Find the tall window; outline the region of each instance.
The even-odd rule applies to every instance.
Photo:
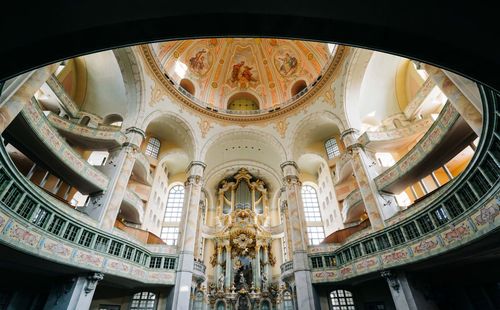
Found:
[[[148,144],[146,148],[145,154],[156,159],[158,158],[158,157],[160,146],[161,145],[159,140],[153,137],[149,138]]]
[[[328,158],[331,159],[335,157],[340,155],[340,151],[336,140],[335,138],[329,138],[325,143],[325,147]]]
[[[332,308],[334,310],[355,310],[355,308],[352,294],[350,291],[344,290],[335,290],[331,292],[330,296]]]
[[[317,194],[316,190],[312,186],[308,185],[304,185],[301,191],[304,209],[305,217],[308,226],[307,231],[310,245],[316,245],[320,243],[324,238],[324,229],[321,216]]]
[[[176,245],[179,233],[178,223],[179,223],[181,218],[184,199],[184,187],[181,185],[176,185],[171,188],[168,195],[167,203],[164,216],[163,225],[161,233],[161,238],[169,245]]]
[[[321,216],[320,211],[319,204],[316,191],[312,186],[308,185],[304,185],[302,188],[302,197],[304,208],[305,217],[307,222],[321,222]]]
[[[131,310],[152,310],[156,309],[156,296],[154,293],[148,292],[141,292],[134,294],[131,302],[130,309]]]
[[[325,237],[324,231],[323,227],[319,226],[309,226],[311,227],[307,227],[307,232],[310,246],[311,245],[317,245],[321,243]]]

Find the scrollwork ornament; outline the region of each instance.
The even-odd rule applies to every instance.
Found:
[[[93,273],[87,277],[87,283],[84,289],[85,295],[87,295],[95,289],[99,281],[103,280],[104,276],[102,273]]]
[[[396,275],[391,271],[389,270],[385,270],[381,272],[381,276],[384,278],[386,278],[388,282],[392,289],[399,293],[399,291],[400,285]]]

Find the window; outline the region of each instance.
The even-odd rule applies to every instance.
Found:
[[[94,248],[95,249],[99,251],[105,252],[109,243],[109,238],[107,238],[102,236],[98,236],[95,243]]]
[[[36,205],[35,201],[27,197],[26,197],[21,204],[21,205],[17,210],[16,212],[22,217],[28,220],[33,210],[35,209]]]
[[[161,266],[162,257],[151,257],[150,263],[149,267],[152,268],[160,268]]]
[[[156,309],[156,296],[154,293],[148,292],[141,292],[134,294],[131,302],[130,309],[131,310],[152,310]]]
[[[178,238],[179,234],[179,228],[177,227],[163,227],[161,233],[161,239],[164,240],[167,245],[176,245],[177,243]]]
[[[444,225],[444,224],[448,222],[448,217],[443,207],[441,206],[432,211],[431,212],[432,217],[434,218],[438,226]]]
[[[129,246],[125,246],[125,251],[124,249],[123,257],[128,260],[130,260],[132,256],[133,248]]]
[[[79,227],[75,225],[70,223],[67,227],[64,233],[63,238],[68,240],[72,242],[74,242],[78,233],[80,229]]]
[[[457,198],[456,197],[452,197],[450,198],[444,202],[444,204],[450,215],[454,218],[460,215],[463,211],[463,209],[460,204]]]
[[[358,257],[362,256],[361,246],[358,244],[353,246],[352,245],[352,249],[351,247],[353,254],[354,258],[358,258]]]
[[[345,249],[347,250],[343,251],[343,255],[344,255],[345,262],[348,262],[352,260],[352,255],[350,249]]]
[[[157,159],[159,154],[160,146],[161,145],[159,140],[155,138],[151,137],[148,142],[146,149],[145,154],[153,158]]]
[[[323,264],[322,257],[311,257],[312,268],[322,268],[323,266]]]
[[[325,256],[324,258],[326,267],[332,267],[336,266],[336,260],[335,256]]]
[[[21,196],[22,194],[21,190],[15,185],[12,185],[10,189],[8,189],[8,192],[3,196],[2,201],[3,203],[4,201],[5,205],[12,209],[15,207],[15,204]]]
[[[374,241],[372,240],[368,240],[364,242],[363,241],[364,250],[365,248],[365,253],[368,254],[372,253],[376,251],[376,247]]]
[[[340,151],[336,140],[335,138],[329,138],[325,143],[325,147],[328,158],[329,159],[331,159],[335,157],[340,155]]]
[[[355,310],[355,308],[352,294],[350,291],[344,290],[335,290],[331,292],[330,297],[332,308],[334,310]]]
[[[385,234],[375,237],[377,245],[380,251],[381,250],[382,250],[390,247],[391,245],[388,236]]]
[[[55,215],[51,223],[48,228],[48,231],[56,235],[57,235],[60,233],[65,222],[63,219]]]
[[[119,256],[122,246],[122,244],[118,242],[114,241],[112,241],[108,251],[108,253],[117,256]]]
[[[325,237],[323,227],[319,226],[314,226],[312,227],[307,227],[307,232],[309,240],[309,244],[312,245],[317,245],[322,242]]]
[[[409,240],[415,239],[416,238],[420,236],[420,234],[416,225],[414,222],[410,222],[410,223],[403,226],[403,228],[405,232],[408,239]]]
[[[84,230],[81,235],[78,243],[86,247],[90,247],[92,240],[95,234],[89,231],[85,230]]]
[[[174,269],[175,267],[175,258],[169,258],[165,257],[163,263],[163,269]]]
[[[171,188],[169,192],[167,203],[165,211],[164,220],[166,222],[180,222],[181,217],[184,199],[184,187],[181,185],[176,185]]]
[[[429,232],[434,229],[434,225],[429,215],[425,214],[417,219],[418,224],[423,233],[425,233]]]
[[[47,222],[51,214],[45,209],[40,207],[40,208],[35,211],[32,221],[33,224],[39,227],[41,227],[43,228]]]
[[[392,241],[394,245],[398,245],[404,243],[405,239],[403,234],[401,230],[398,228],[389,232],[389,234],[391,237]]]
[[[319,204],[316,191],[312,186],[308,185],[304,185],[302,188],[302,197],[304,208],[305,217],[307,222],[321,222],[321,216],[320,211]]]

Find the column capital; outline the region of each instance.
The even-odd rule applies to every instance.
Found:
[[[91,292],[94,291],[99,281],[103,280],[104,276],[102,273],[96,272],[97,273],[93,273],[88,276],[87,277],[87,283],[84,289],[85,295],[87,295]]]
[[[197,174],[195,175],[202,175],[206,167],[206,165],[204,162],[200,161],[191,161],[186,170],[186,174],[187,173],[191,175]]]
[[[280,166],[283,171],[286,166],[290,166],[290,165],[294,167],[297,171],[298,169],[298,167],[295,161],[287,161],[283,162]]]
[[[125,130],[125,134],[137,134],[141,135],[143,139],[147,138],[145,132],[141,129],[137,127],[133,126],[131,127],[130,127]]]

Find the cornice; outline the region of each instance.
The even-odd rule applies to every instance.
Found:
[[[194,102],[184,95],[167,79],[155,58],[151,49],[150,45],[141,45],[139,49],[147,65],[156,80],[169,95],[191,109],[197,112],[210,117],[223,123],[231,123],[235,124],[265,122],[287,116],[297,111],[299,107],[304,107],[312,103],[316,97],[320,96],[325,85],[329,82],[339,73],[342,63],[348,54],[349,47],[339,45],[336,52],[325,73],[311,90],[307,92],[293,103],[278,110],[264,114],[256,115],[232,115],[213,111],[201,106]]]

